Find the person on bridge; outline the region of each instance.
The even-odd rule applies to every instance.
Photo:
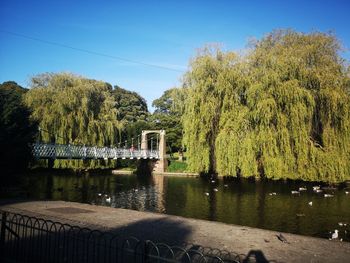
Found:
[[[131,157],[135,157],[133,156],[134,154],[135,148],[133,144],[130,149],[130,150]]]

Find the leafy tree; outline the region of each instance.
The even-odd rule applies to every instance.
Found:
[[[191,69],[186,76],[186,84],[189,90],[183,118],[184,132],[184,141],[187,147],[190,169],[198,171],[216,171],[222,175],[265,177],[275,179],[283,178],[333,182],[348,180],[350,173],[350,113],[349,78],[344,61],[339,55],[340,46],[334,35],[321,33],[302,34],[289,30],[280,30],[272,33],[253,44],[248,55],[241,57],[232,53],[206,49],[193,60]]]
[[[216,172],[216,167],[215,141],[219,130],[219,123],[225,88],[227,83],[224,83],[224,72],[235,63],[236,58],[235,54],[231,53],[225,54],[216,47],[208,47],[199,51],[198,55],[191,63],[191,69],[186,75],[184,84],[188,89],[188,97],[186,101],[183,118],[184,136],[184,141],[187,151],[189,169],[195,171]]]
[[[147,103],[146,103],[145,99],[135,92],[129,91],[121,88],[116,85],[111,92],[116,102],[116,107],[118,110],[118,120],[120,121],[133,122],[141,120],[146,121],[149,114],[147,107]]]
[[[181,112],[186,95],[185,94],[185,89],[175,88],[171,88],[173,89],[166,90],[163,95],[159,98],[153,101],[152,106],[156,108],[151,118],[153,129],[162,129],[166,130],[166,135],[167,145],[169,146],[171,153],[178,151],[182,151],[182,133]]]
[[[17,171],[26,169],[31,156],[31,152],[29,144],[33,142],[37,129],[35,123],[31,123],[29,120],[30,113],[23,103],[23,95],[28,91],[20,86],[15,82],[9,81],[1,84],[0,87],[0,142],[1,148],[0,159],[1,169],[4,171],[12,170]],[[1,173],[2,175],[6,175],[5,173]]]
[[[58,74],[44,74],[36,76],[32,79],[32,88],[26,93],[25,100],[26,104],[32,111],[31,117],[40,124],[41,131],[41,139],[45,142],[54,142],[62,144],[81,144],[101,146],[112,145],[116,143],[119,131],[123,128],[122,122],[119,122],[116,117],[118,113],[114,99],[111,95],[112,88],[109,84],[99,81],[88,79],[70,74],[64,73]],[[56,167],[78,168],[87,167],[95,168],[105,164],[104,161],[70,161],[58,160],[54,162]]]
[[[119,141],[123,144],[126,140],[130,146],[132,142],[132,137],[134,140],[134,145],[136,146],[137,136],[141,134],[141,131],[150,128],[148,121],[149,111],[148,113],[147,104],[145,99],[135,92],[129,91],[116,86],[111,92],[112,95],[115,100],[115,106],[118,111],[117,120],[122,123],[124,127],[121,132],[119,139]]]
[[[173,94],[175,93],[177,89],[175,88],[167,90],[166,90],[161,97],[153,101],[152,106],[155,107],[155,112],[153,113],[158,113],[169,114],[172,112],[174,100],[173,98]]]

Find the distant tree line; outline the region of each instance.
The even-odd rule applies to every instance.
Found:
[[[45,73],[32,77],[29,89],[25,89],[13,82],[6,82],[2,84],[0,89],[1,101],[1,141],[3,157],[1,161],[9,168],[16,168],[21,163],[21,167],[26,167],[31,155],[29,145],[35,141],[62,144],[73,144],[103,146],[131,147],[133,142],[135,148],[139,147],[141,131],[145,129],[164,129],[168,131],[168,151],[179,150],[181,143],[180,116],[176,115],[176,119],[171,115],[170,104],[168,110],[162,117],[160,106],[165,98],[158,99],[155,106],[157,114],[153,116],[148,110],[146,101],[138,94],[104,82],[93,80],[67,73]],[[54,160],[54,168],[90,169],[115,167],[119,164],[114,160]],[[32,160],[32,166],[47,166],[47,161]],[[154,137],[154,146],[156,141]]]

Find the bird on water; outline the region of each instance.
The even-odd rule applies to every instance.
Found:
[[[324,194],[324,197],[327,197],[325,198],[329,197],[333,197],[335,195],[329,194]]]
[[[313,186],[313,191],[320,190],[320,186]]]

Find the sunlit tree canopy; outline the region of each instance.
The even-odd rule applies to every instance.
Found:
[[[183,117],[184,140],[188,153],[190,169],[200,172],[217,172],[221,175],[228,175],[246,177],[250,176],[277,179],[297,179],[332,182],[350,180],[350,113],[349,74],[344,61],[340,56],[341,46],[334,35],[316,32],[308,34],[299,33],[291,30],[278,30],[251,44],[248,52],[244,55],[222,51],[217,48],[205,48],[192,60],[190,69],[186,76],[184,84],[188,89],[188,96]]]
[[[117,120],[117,109],[115,106],[115,101],[111,94],[112,86],[104,82],[88,79],[65,73],[59,74],[44,74],[33,77],[32,82],[32,88],[26,93],[25,100],[26,104],[32,111],[32,119],[38,122],[41,130],[40,135],[40,140],[44,142],[53,142],[63,144],[81,144],[99,146],[112,145],[116,143],[119,131],[122,127],[121,123]],[[65,163],[63,160],[59,163]]]

